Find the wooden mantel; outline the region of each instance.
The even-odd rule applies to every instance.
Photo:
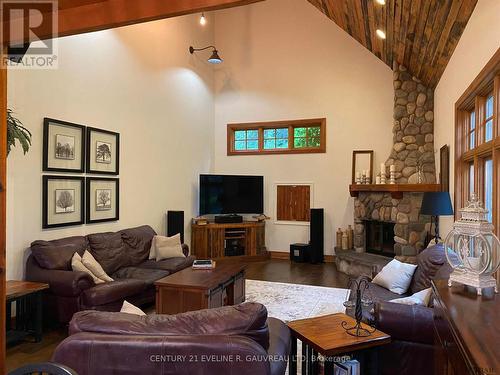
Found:
[[[403,197],[403,193],[408,192],[437,192],[441,190],[441,184],[351,184],[349,187],[350,195],[353,197],[358,197],[360,192],[368,192],[375,193],[379,192],[384,193],[390,193],[393,199],[400,199]]]

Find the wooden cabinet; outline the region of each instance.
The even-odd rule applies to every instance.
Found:
[[[242,222],[244,223],[223,224],[211,223],[204,225],[192,224],[191,252],[199,259],[211,259],[241,257],[267,258],[268,254],[265,244],[265,222]]]
[[[483,292],[483,296],[477,296],[474,290],[469,290],[460,284],[449,289],[445,280],[432,281],[434,307],[435,375],[465,375],[472,374],[476,375],[498,374],[500,370],[500,332],[497,321],[500,310],[500,297],[491,290]]]

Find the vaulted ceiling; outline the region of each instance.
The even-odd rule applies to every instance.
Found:
[[[386,5],[380,5],[376,0],[308,0],[327,16],[385,63],[392,68],[394,62],[405,65],[410,72],[431,87],[435,87],[444,71],[446,66],[475,7],[477,0],[386,0]],[[377,28],[383,30],[386,34],[385,40],[379,38],[376,34]]]

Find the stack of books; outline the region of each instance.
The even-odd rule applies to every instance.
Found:
[[[211,260],[196,260],[193,262],[192,269],[197,270],[201,270],[214,269],[216,265],[215,261]]]
[[[351,361],[347,361],[339,363],[334,364],[334,375],[360,375],[360,363],[356,360],[349,360]]]

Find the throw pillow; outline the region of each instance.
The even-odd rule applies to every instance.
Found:
[[[402,294],[406,293],[410,285],[414,273],[418,265],[414,265],[401,262],[395,259],[393,259],[376,275],[372,282],[385,288],[396,294]]]
[[[137,315],[141,316],[145,316],[147,315],[146,313],[136,306],[124,300],[122,307],[120,311],[120,312],[125,313]]]
[[[180,234],[177,234],[171,237],[157,236],[156,235],[154,240],[155,244],[156,252],[156,261],[161,261],[159,260],[177,257],[186,257],[183,253],[181,244],[180,239]]]
[[[407,297],[394,299],[389,301],[390,302],[403,304],[408,305],[417,305],[428,306],[431,297],[431,293],[432,291],[430,287],[419,292],[415,293],[411,296]]]
[[[89,269],[95,276],[104,281],[108,282],[114,280],[110,277],[109,277],[103,269],[101,265],[99,264],[88,250],[86,250],[83,255],[82,257],[82,261],[83,265]]]
[[[72,270],[75,271],[85,272],[91,276],[95,284],[105,283],[104,282],[104,280],[102,280],[92,273],[82,262],[82,257],[76,251],[72,258],[71,262]]]
[[[154,236],[151,242],[151,245],[149,255],[149,260],[156,259],[156,253],[155,240],[156,236]]]

